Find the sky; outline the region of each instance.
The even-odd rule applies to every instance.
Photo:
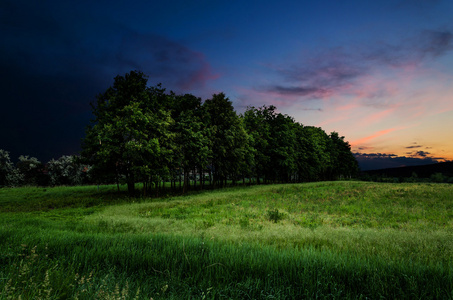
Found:
[[[393,0],[243,1],[184,0],[150,1],[83,1],[45,1],[1,0],[0,5],[0,100],[0,148],[9,151],[14,161],[20,155],[35,156],[43,162],[79,152],[86,127],[92,118],[90,103],[113,84],[113,77],[138,69],[148,75],[151,87],[158,84],[178,94],[191,93],[206,100],[215,93],[224,92],[240,114],[249,106],[275,105],[280,113],[288,114],[303,125],[321,127],[328,133],[336,131],[350,143],[362,169],[371,169],[422,164],[453,160],[453,0]]]

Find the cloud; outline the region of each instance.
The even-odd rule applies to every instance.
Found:
[[[390,128],[388,129],[382,130],[375,133],[369,136],[356,140],[350,142],[350,144],[352,147],[356,147],[360,146],[365,143],[369,142],[369,141],[378,137],[382,136],[399,129],[400,128]]]
[[[308,87],[288,87],[277,86],[269,88],[269,91],[277,92],[277,93],[285,95],[286,94],[298,95],[303,96],[307,95],[318,94],[316,93],[322,94],[326,92],[324,89],[319,89]]]
[[[344,53],[341,48],[337,48],[328,50],[321,55],[317,55],[309,58],[306,61],[283,67],[268,66],[283,78],[284,83],[263,88],[270,92],[283,95],[287,95],[302,96],[308,98],[322,98],[327,97],[339,89],[346,86],[365,71],[357,64],[350,62],[350,58],[348,54]]]
[[[361,146],[362,147],[358,147],[358,150],[362,151],[366,150],[370,150],[375,149],[373,147]]]
[[[421,34],[416,42],[419,46],[417,50],[423,56],[428,56],[437,57],[443,55],[447,52],[451,51],[453,48],[453,33],[449,31],[437,31],[427,30]]]
[[[294,97],[292,94],[287,95],[287,96],[280,94],[273,93],[272,91],[268,91],[257,89],[247,89],[238,87],[239,94],[233,97],[234,105],[237,109],[245,110],[248,106],[252,106],[259,107],[263,105],[273,105],[281,109],[290,108],[295,109],[293,101]],[[305,103],[297,103],[296,106],[297,111],[315,111],[322,112],[323,108],[318,104],[312,104],[308,101]]]
[[[421,151],[417,151],[414,156],[426,157],[430,154],[432,153],[429,152]]]
[[[319,51],[315,54],[307,55],[300,61],[279,66],[271,65],[266,66],[282,78],[281,83],[260,87],[259,89],[285,96],[291,95],[305,99],[316,99],[329,97],[337,95],[362,93],[361,80],[387,69],[403,69],[408,67],[413,68],[418,66],[424,61],[442,56],[449,52],[453,49],[453,33],[449,30],[425,30],[409,38],[401,39],[396,43],[376,41],[372,44],[362,45],[353,45],[328,49],[324,51]],[[376,88],[368,93],[367,98],[380,98],[386,96],[388,92],[385,88]]]
[[[377,158],[383,159],[381,158],[387,158],[398,157],[398,155],[394,154],[376,153],[354,153],[353,152],[354,156],[362,158],[368,158],[372,159]]]
[[[149,75],[150,79],[165,86],[169,86],[179,92],[186,92],[193,89],[201,87],[208,81],[216,79],[220,76],[213,73],[210,65],[206,60],[203,54],[192,50],[181,44],[171,40],[165,37],[153,34],[142,34],[135,32],[130,32],[123,34],[116,57],[117,63],[124,69],[139,69]]]
[[[413,146],[408,146],[404,148],[409,149],[420,148],[424,146],[419,145],[415,145]]]
[[[420,150],[416,151],[406,152],[407,155],[413,158],[429,158],[437,161],[441,160],[445,160],[445,158],[439,157],[435,157],[431,156],[431,152],[423,151],[424,150]],[[432,149],[432,147],[426,147],[422,145],[418,145],[417,142],[414,142],[413,145],[405,147],[405,149],[420,149],[418,148]]]

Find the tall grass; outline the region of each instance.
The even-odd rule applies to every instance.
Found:
[[[2,299],[33,298],[51,299],[64,298],[92,299],[227,298],[241,299],[350,298],[448,299],[453,297],[453,248],[452,185],[384,184],[352,182],[306,184],[263,186],[215,191],[165,199],[142,199],[137,203],[125,203],[126,199],[119,199],[111,205],[98,199],[94,206],[86,208],[75,204],[61,208],[37,210],[34,198],[28,200],[34,209],[28,209],[24,200],[22,209],[0,213],[0,286]]]

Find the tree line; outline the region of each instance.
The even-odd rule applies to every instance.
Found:
[[[48,163],[43,163],[34,157],[21,155],[15,165],[11,160],[10,154],[7,150],[0,149],[0,187],[37,186],[77,185],[92,183],[89,173],[90,167],[82,163],[79,157],[70,155],[68,156],[64,155],[57,159],[51,159]]]
[[[167,91],[160,85],[149,87],[146,75],[138,71],[132,71],[122,76],[115,76],[113,85],[96,97],[96,101],[91,103],[93,118],[87,128],[80,156],[64,156],[44,164],[34,157],[20,156],[16,166],[11,162],[8,151],[0,150],[0,186],[43,185],[68,185],[105,183],[127,184],[128,190],[133,195],[137,183],[142,183],[144,195],[149,194],[153,190],[157,193],[164,182],[170,183],[172,189],[181,189],[185,192],[192,187],[222,187],[232,182],[253,183],[285,183],[349,178],[358,172],[358,164],[351,152],[349,143],[336,132],[328,134],[319,127],[305,126],[297,122],[290,116],[278,112],[275,106],[248,107],[244,113],[237,114],[231,102],[224,93],[215,94],[205,101],[191,94],[178,95]]]
[[[358,165],[350,150],[350,144],[337,133],[326,134],[321,128],[302,125],[289,116],[279,113],[274,106],[248,107],[243,114],[238,115],[234,109],[231,101],[221,92],[204,101],[191,94],[178,95],[167,91],[160,85],[149,88],[146,75],[138,71],[132,71],[122,76],[115,77],[113,85],[96,97],[96,101],[91,104],[94,118],[86,130],[81,156],[84,163],[91,166],[90,172],[95,180],[127,183],[129,193],[134,193],[135,183],[143,183],[143,194],[149,193],[153,189],[158,190],[162,182],[171,182],[171,187],[176,188],[178,183],[185,192],[191,183],[202,188],[206,184],[216,187],[221,187],[232,181],[263,183],[292,182],[331,180],[354,175],[358,169]]]

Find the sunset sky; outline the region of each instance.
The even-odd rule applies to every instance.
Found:
[[[363,168],[377,168],[453,160],[453,1],[432,0],[326,1],[195,1],[40,1],[2,0],[0,4],[0,31],[2,39],[0,50],[1,97],[0,122],[0,148],[11,152],[13,160],[21,154],[35,156],[43,161],[78,152],[85,128],[91,118],[90,101],[112,84],[114,76],[138,69],[149,75],[150,86],[161,82],[164,87],[177,93],[191,93],[204,99],[210,98],[213,93],[223,92],[230,98],[239,114],[248,106],[275,105],[280,112],[290,115],[304,125],[323,127],[326,132],[337,131],[349,141]]]

